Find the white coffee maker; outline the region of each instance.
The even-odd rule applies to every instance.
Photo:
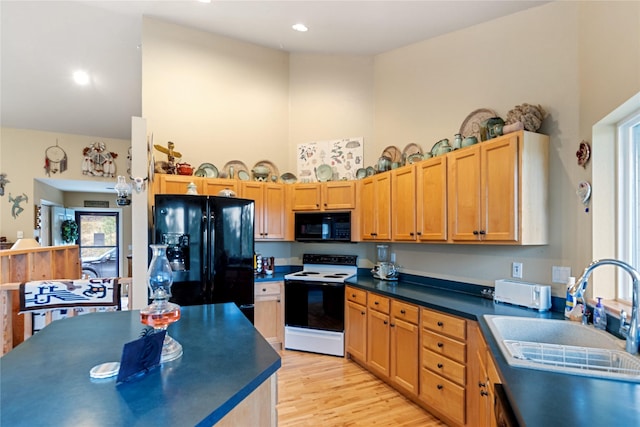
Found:
[[[378,279],[390,281],[398,281],[398,272],[395,263],[395,254],[390,254],[389,245],[377,245],[377,259],[373,269],[372,270],[373,277]]]

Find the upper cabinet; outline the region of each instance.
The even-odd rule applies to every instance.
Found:
[[[322,183],[305,183],[293,185],[292,192],[292,210],[297,211],[314,211],[337,210],[347,210],[354,209],[355,205],[355,181],[333,181]]]
[[[439,241],[447,241],[447,156],[440,156],[425,161],[393,170],[391,174],[392,178],[392,228],[394,241],[418,241],[422,242]]]
[[[238,194],[239,190],[239,181],[234,179],[227,179],[217,178],[215,179],[203,179],[203,188],[202,192],[199,191],[200,194],[210,195],[214,196],[218,195],[221,191],[230,190],[237,194]]]
[[[411,165],[395,169],[391,172],[391,181],[392,185],[391,196],[391,204],[394,208],[392,211],[392,232],[393,240],[398,241],[415,241],[417,237],[416,228],[416,172],[415,165]]]
[[[190,183],[194,183],[196,185],[196,189],[199,194],[203,194],[204,186],[203,187],[204,179],[200,177],[192,176],[169,174],[156,174],[153,184],[154,192],[156,194],[186,194]]]
[[[254,200],[255,204],[255,240],[284,240],[286,232],[285,228],[287,215],[285,210],[286,206],[285,189],[284,184],[272,183],[264,183],[252,181],[243,181],[241,184],[241,197],[247,199]]]
[[[359,184],[359,194],[358,198],[360,226],[361,231],[360,236],[362,240],[378,240],[387,241],[391,239],[391,175],[388,173],[382,173],[361,180]]]
[[[447,172],[448,156],[440,156],[416,164],[417,182],[417,207],[416,211],[417,231],[417,240],[425,242],[442,242],[446,241],[448,237],[447,210],[448,191],[447,180]]]
[[[521,131],[478,144],[466,149],[454,151],[448,155],[448,219],[451,241],[463,243],[482,242],[500,244],[518,244],[525,245],[546,244],[548,240],[548,155],[549,137],[544,135]]]

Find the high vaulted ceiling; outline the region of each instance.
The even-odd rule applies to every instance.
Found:
[[[542,1],[284,1],[215,1],[204,3],[193,0],[162,1],[0,1],[1,56],[0,65],[0,126],[123,139],[130,139],[131,116],[141,116],[141,16],[147,16],[265,46],[290,52],[373,55],[424,40],[546,3]],[[92,74],[90,84],[81,88],[72,81],[71,74],[76,68],[84,68]],[[310,27],[307,33],[294,32],[290,27],[299,21]]]

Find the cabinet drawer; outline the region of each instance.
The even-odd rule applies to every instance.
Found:
[[[280,282],[262,282],[255,284],[255,296],[279,295],[281,294]]]
[[[372,293],[369,293],[368,298],[368,307],[372,309],[386,314],[390,314],[390,299],[380,295]]]
[[[466,344],[461,342],[444,336],[425,329],[423,329],[422,336],[423,341],[422,342],[423,347],[461,363],[465,363],[466,359]]]
[[[435,410],[439,412],[460,424],[465,424],[465,389],[462,387],[432,372],[425,368],[421,368],[420,381],[420,398]]]
[[[347,300],[366,306],[367,299],[367,295],[366,291],[359,289],[347,286],[346,289],[346,294]]]
[[[419,310],[417,306],[394,300],[393,299],[391,306],[391,313],[393,317],[402,319],[413,324],[418,325],[419,314]]]
[[[426,368],[462,386],[465,386],[465,378],[466,368],[465,366],[450,359],[442,355],[433,352],[425,348],[422,348],[422,367]]]
[[[461,340],[466,340],[466,321],[463,319],[426,309],[422,309],[422,323],[423,327],[442,334]]]

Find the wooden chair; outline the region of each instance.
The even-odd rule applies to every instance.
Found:
[[[74,316],[90,312],[121,309],[121,280],[117,278],[94,278],[92,279],[79,279],[71,280],[57,279],[33,281],[21,283],[19,287],[20,313],[25,315],[24,322],[24,340],[53,321],[61,318]]]

